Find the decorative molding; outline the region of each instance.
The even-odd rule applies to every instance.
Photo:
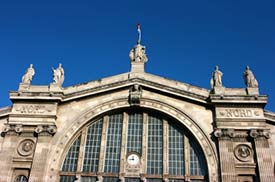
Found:
[[[26,139],[21,142],[20,143],[17,149],[18,154],[24,157],[27,156],[31,155],[32,154],[34,150],[34,146],[35,144],[33,140],[29,139]]]
[[[253,156],[253,151],[250,146],[249,146],[245,144],[241,144],[237,145],[234,149],[234,154],[237,159],[242,162],[247,162],[252,160]]]

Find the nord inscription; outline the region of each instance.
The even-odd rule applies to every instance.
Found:
[[[34,114],[42,114],[46,112],[50,112],[50,110],[49,110],[43,105],[26,105],[22,106],[18,106],[20,107],[16,108],[16,112],[17,111],[21,113]]]
[[[259,111],[252,110],[250,109],[226,109],[224,110],[223,110],[219,112],[222,117],[227,117],[232,118],[230,117],[244,118],[258,116],[260,115]]]

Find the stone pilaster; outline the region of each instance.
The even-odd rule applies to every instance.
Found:
[[[12,168],[11,170],[12,163],[12,159],[14,154],[16,150],[17,142],[17,136],[15,135],[9,135],[4,138],[1,148],[2,146],[2,149],[0,157],[0,177],[0,181],[12,181]]]
[[[33,159],[32,168],[30,173],[29,182],[34,182],[41,181],[41,178],[44,176],[45,168],[47,165],[47,156],[49,152],[50,148],[49,145],[50,141],[52,138],[52,136],[48,134],[44,134],[46,135],[38,136],[37,140],[35,153]]]
[[[234,161],[233,144],[234,144],[233,141],[232,137],[234,137],[234,130],[228,129],[223,130],[217,129],[214,134],[218,139],[218,144],[220,160],[221,176],[222,182],[237,182],[237,178],[235,168],[235,163],[231,161]]]
[[[271,148],[268,141],[269,135],[268,131],[258,131],[252,130],[250,133],[250,134],[254,139],[255,148],[256,152],[256,158],[258,166],[259,174],[260,181],[265,182],[275,182],[274,173],[274,167],[272,161],[271,152]]]

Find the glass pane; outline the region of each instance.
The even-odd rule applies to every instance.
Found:
[[[116,114],[114,115],[110,115],[109,120],[108,132],[107,137],[106,151],[105,155],[105,159],[104,172],[118,173],[119,172],[120,158],[121,147],[122,127],[122,114]]]
[[[132,152],[134,151],[139,153],[140,155],[142,151],[142,138],[143,120],[143,114],[141,113],[131,113],[129,114],[128,129],[127,146],[127,152]]]
[[[140,182],[140,179],[138,178],[125,178],[125,182]]]
[[[71,146],[68,152],[64,162],[63,164],[62,171],[73,172],[75,172],[77,169],[78,157],[79,153],[80,141],[80,135],[74,142]]]
[[[119,178],[115,177],[104,177],[103,180],[103,182],[118,182],[119,180]]]
[[[96,182],[97,180],[97,178],[93,176],[93,177],[88,176],[90,177],[86,176],[82,176],[81,178],[81,182]]]
[[[85,155],[83,167],[83,171],[86,172],[97,172],[98,168],[99,155],[100,151],[101,140],[102,128],[102,119],[99,119],[101,120],[95,122],[95,123],[88,127],[87,131],[87,135],[85,147]]]
[[[163,182],[163,180],[162,179],[152,178],[147,178],[147,182]]]
[[[198,143],[192,138],[189,139],[190,143],[190,171],[191,175],[201,175],[205,176],[207,173],[206,162],[204,156],[204,155]]]
[[[185,180],[183,179],[169,179],[169,182],[185,182]]]
[[[76,178],[74,177],[76,176],[61,176],[60,178],[60,182],[74,182]]]
[[[163,170],[163,131],[162,120],[155,116],[150,116],[149,114],[148,121],[148,139],[147,158],[147,173],[150,174],[162,174]]]
[[[172,175],[184,175],[184,136],[183,134],[178,127],[171,124],[169,126],[169,174]]]

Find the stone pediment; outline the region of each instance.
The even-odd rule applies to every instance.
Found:
[[[155,91],[170,95],[172,96],[181,97],[198,102],[206,103],[206,100],[209,96],[210,91],[206,89],[201,88],[184,83],[179,82],[172,80],[167,79],[162,77],[146,73],[126,73],[93,81],[64,88],[62,91],[63,93],[62,100],[64,102],[93,95],[115,90],[117,89],[121,89],[137,84],[141,85],[144,88],[152,89]]]

